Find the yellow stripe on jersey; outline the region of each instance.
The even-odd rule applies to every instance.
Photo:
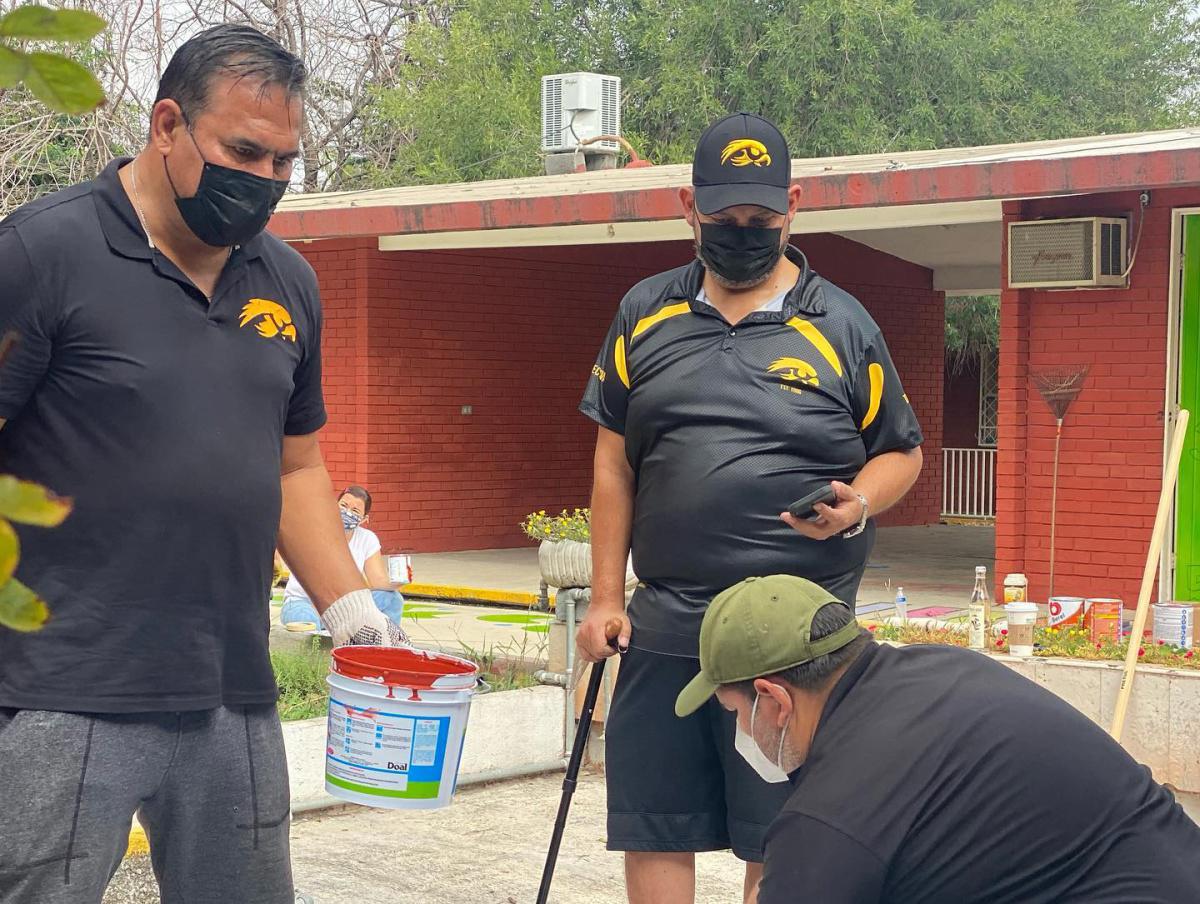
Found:
[[[816,326],[809,321],[794,317],[787,322],[812,343],[833,369],[839,377],[843,377],[843,369],[836,352],[833,347]]]
[[[677,304],[665,306],[653,314],[638,320],[631,337],[631,341],[641,334],[659,323],[672,317],[690,312],[690,303],[685,301]]]
[[[874,421],[879,413],[884,386],[884,372],[882,366],[877,363],[871,363],[869,367],[870,393],[869,406],[861,426],[861,431],[868,429]]]
[[[622,335],[617,338],[614,349],[614,354],[615,368],[620,379],[626,389],[630,389],[630,383],[628,375],[626,358],[625,343],[625,337]]]

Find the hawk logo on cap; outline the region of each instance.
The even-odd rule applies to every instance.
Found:
[[[806,361],[792,357],[783,357],[774,361],[769,367],[768,372],[778,374],[781,380],[780,385],[782,389],[798,393],[803,391],[795,386],[788,384],[798,384],[814,388],[819,386],[819,381],[816,369]]]
[[[270,339],[278,336],[293,342],[297,342],[297,330],[288,311],[277,302],[259,298],[253,298],[246,303],[240,313],[239,327],[244,327],[258,318],[262,318],[255,326],[257,331],[262,338]]]
[[[754,139],[735,139],[727,144],[722,151],[721,158],[721,165],[728,163],[736,167],[744,167],[750,165],[761,167],[771,165],[772,159],[764,144]]]

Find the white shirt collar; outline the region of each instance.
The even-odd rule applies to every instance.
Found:
[[[752,313],[763,312],[781,312],[783,309],[784,301],[788,294],[793,289],[789,288],[770,299],[758,308]],[[700,303],[714,307],[708,299],[707,294],[702,286],[695,300]]]

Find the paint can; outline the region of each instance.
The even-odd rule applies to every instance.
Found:
[[[1092,598],[1085,602],[1086,615],[1084,625],[1093,643],[1106,643],[1119,644],[1123,638],[1122,627],[1122,600],[1110,598]]]
[[[1025,602],[1008,603],[1004,608],[1007,614],[1008,648],[1011,655],[1028,657],[1033,655],[1034,628],[1038,612],[1037,604]]]
[[[1085,619],[1088,601],[1083,598],[1073,597],[1058,596],[1049,598],[1048,605],[1048,619],[1047,626],[1053,628],[1066,628],[1070,626],[1082,625]]]
[[[1004,582],[1004,603],[1024,603],[1028,601],[1027,596],[1028,581],[1025,575],[1020,573],[1013,573],[1006,576]]]
[[[1153,605],[1153,640],[1189,649],[1193,646],[1194,622],[1194,610],[1192,606],[1169,603],[1161,603]]]
[[[326,759],[326,791],[339,799],[368,806],[397,809],[434,809],[449,805],[455,789],[471,701],[480,678],[477,665],[459,657],[402,647],[345,646],[334,649],[328,682],[330,690]]]
[[[386,562],[389,581],[394,585],[405,585],[411,583],[413,579],[412,555],[400,553],[386,555]]]

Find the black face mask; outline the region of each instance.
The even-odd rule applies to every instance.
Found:
[[[751,283],[763,277],[771,271],[783,253],[781,228],[742,227],[712,223],[700,223],[700,237],[699,254],[704,264],[718,276],[732,283]]]
[[[206,161],[196,145],[205,166],[196,192],[192,197],[184,198],[177,192],[164,156],[164,165],[180,213],[186,225],[202,241],[214,247],[227,247],[245,244],[263,231],[288,186],[288,181],[269,179],[244,171],[213,164]]]

